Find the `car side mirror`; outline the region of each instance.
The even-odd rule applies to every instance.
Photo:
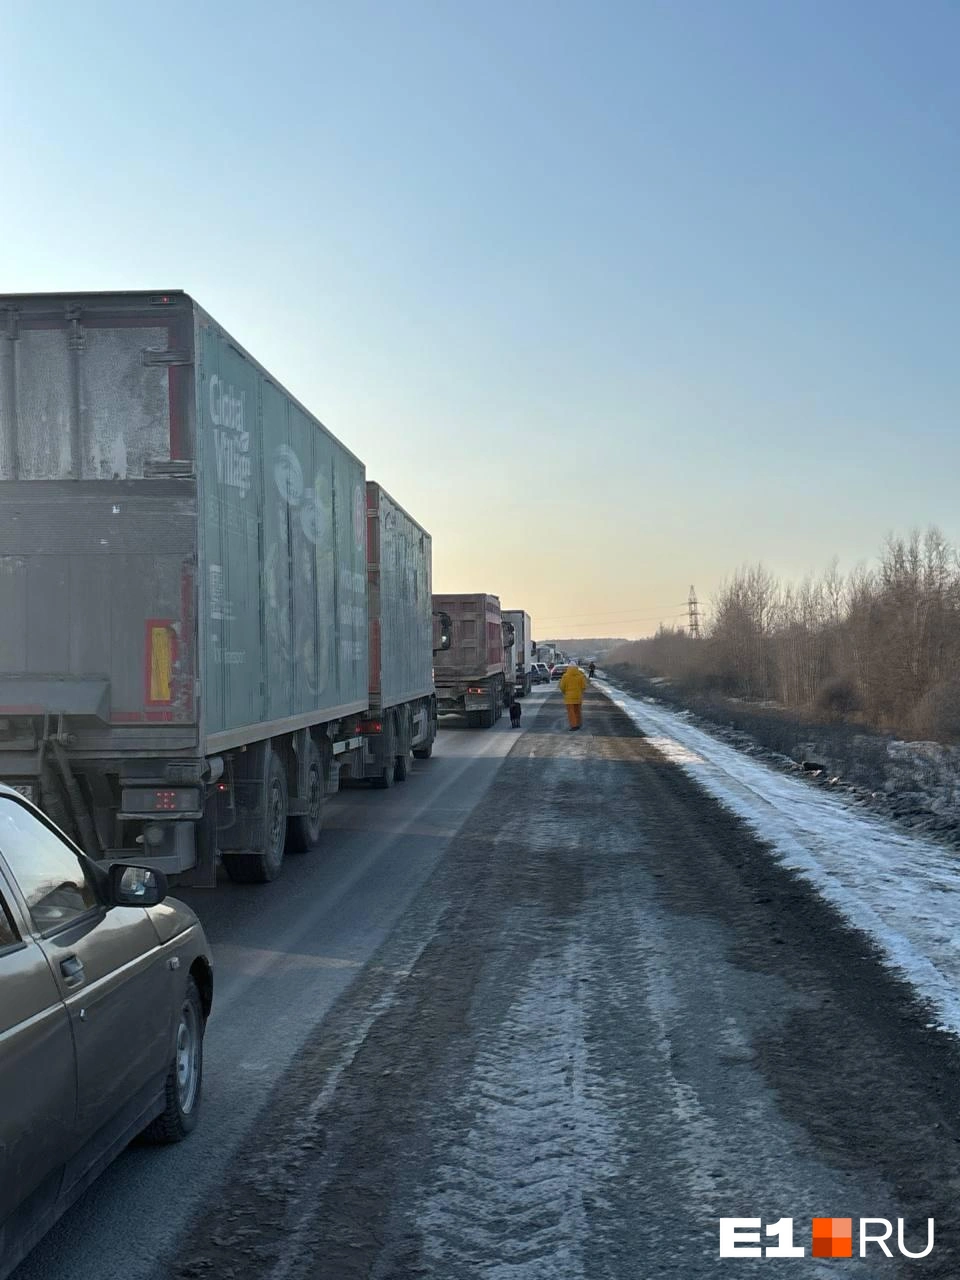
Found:
[[[168,890],[167,878],[163,872],[157,869],[125,864],[114,864],[110,869],[109,876],[110,904],[116,906],[147,907],[157,905],[166,897]]]

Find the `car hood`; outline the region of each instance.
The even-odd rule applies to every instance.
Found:
[[[161,945],[198,923],[198,918],[193,910],[180,900],[169,896],[156,906],[147,908],[147,912],[157,932]]]

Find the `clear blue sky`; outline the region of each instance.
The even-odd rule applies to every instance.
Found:
[[[638,0],[634,3],[378,3],[30,4],[0,0],[0,291],[184,287],[336,432],[434,535],[435,583],[445,590],[489,590],[532,612],[539,634],[580,634],[649,632],[695,584],[703,601],[739,564],[761,560],[784,578],[873,557],[885,533],[935,522],[960,542],[960,74],[960,4],[950,0]]]

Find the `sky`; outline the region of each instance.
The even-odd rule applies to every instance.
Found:
[[[702,0],[342,3],[77,4],[0,0],[0,292],[184,288],[323,421],[433,536],[435,589],[491,592],[532,614],[536,636],[639,636],[680,620],[691,583],[703,606],[738,567],[760,561],[783,579],[873,560],[886,534],[935,524],[959,544],[960,252],[960,5],[954,0]]]

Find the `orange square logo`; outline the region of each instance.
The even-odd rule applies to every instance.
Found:
[[[852,1218],[814,1218],[812,1224],[812,1257],[825,1258],[852,1257]]]

